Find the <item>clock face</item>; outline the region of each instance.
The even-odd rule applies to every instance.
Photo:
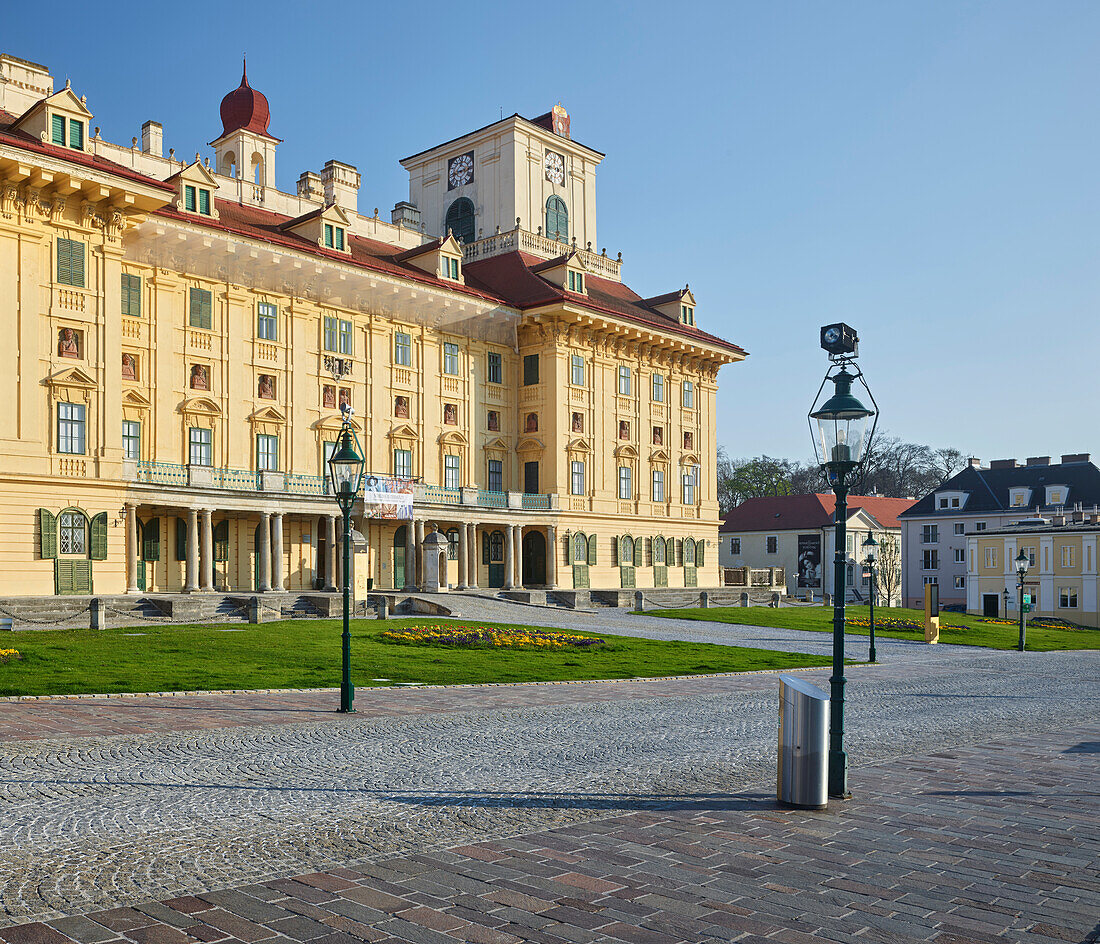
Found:
[[[837,342],[840,339],[841,333],[839,329],[835,327],[830,327],[824,334],[824,339],[826,343],[833,344]]]
[[[546,179],[557,185],[563,184],[565,179],[565,166],[564,159],[561,155],[551,151],[547,151],[545,156],[544,165]]]
[[[451,159],[448,166],[448,189],[454,189],[473,181],[474,171],[473,153],[470,152]]]

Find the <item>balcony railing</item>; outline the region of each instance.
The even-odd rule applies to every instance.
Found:
[[[420,486],[420,494],[416,495],[417,499],[428,503],[452,505],[462,504],[462,491],[458,488],[452,488],[430,485]]]
[[[181,485],[185,486],[189,483],[188,467],[183,465],[169,463],[151,462],[137,462],[137,480],[148,484]]]
[[[587,248],[549,238],[541,234],[519,229],[513,229],[506,232],[494,234],[463,245],[464,261],[470,262],[517,250],[530,253],[544,259],[550,259],[576,250],[589,271],[600,277],[615,281],[621,281],[621,258],[613,259],[603,254],[598,254]]]
[[[508,505],[508,492],[478,489],[477,496],[477,505],[485,507],[506,508]]]
[[[767,568],[757,568],[742,567],[724,569],[723,582],[725,586],[765,588],[777,588],[785,586],[785,569],[781,567]]]
[[[241,470],[226,468],[210,468],[211,485],[216,488],[245,491],[245,490],[254,491],[260,489],[260,473],[250,470]]]

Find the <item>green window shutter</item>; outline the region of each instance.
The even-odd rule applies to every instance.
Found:
[[[202,298],[202,316],[204,327],[208,328],[212,328],[212,293],[204,290]]]
[[[196,211],[196,191],[194,186],[185,185],[184,189],[185,209],[191,212]]]
[[[146,522],[143,528],[142,557],[144,561],[160,561],[160,518],[153,518]]]
[[[597,565],[597,536],[593,534],[589,536],[588,543],[588,563],[591,565]]]
[[[214,556],[214,561],[228,561],[229,557],[229,524],[228,520],[224,520],[213,528]]]
[[[634,548],[634,557],[633,562],[635,567],[642,567],[643,549],[643,538],[639,538],[635,541]]]
[[[621,537],[617,539],[613,538],[612,541],[612,563],[615,565],[619,565],[623,564],[622,557],[623,538]]]
[[[490,562],[490,542],[488,534],[483,533],[482,550],[482,563],[487,566]]]
[[[55,593],[59,595],[66,594],[71,594],[74,592],[73,569],[73,560],[55,560]]]
[[[176,561],[184,561],[187,559],[187,526],[183,518],[176,517]]]
[[[666,566],[676,566],[676,551],[675,538],[670,537],[666,543]]]
[[[200,188],[198,192],[199,201],[198,205],[200,214],[206,215],[210,215],[210,191],[204,188]]]
[[[60,238],[56,240],[56,260],[57,268],[56,281],[61,284],[71,284],[71,265],[70,240]]]
[[[90,560],[107,560],[108,533],[107,512],[102,512],[91,518],[90,539]]]
[[[84,243],[76,241],[70,241],[71,284],[75,287],[85,287],[85,248]]]
[[[39,546],[41,559],[54,559],[57,555],[57,538],[56,517],[46,509],[40,507],[38,511],[39,527]]]
[[[82,122],[74,119],[70,119],[70,133],[69,146],[74,149],[83,150],[84,142],[84,126]]]
[[[77,559],[72,561],[72,592],[79,594],[90,594],[92,591],[92,570],[90,561]]]
[[[58,115],[53,115],[51,124],[52,126],[52,135],[51,140],[54,145],[65,146],[65,117]]]
[[[124,316],[135,317],[141,317],[141,280],[139,276],[123,273],[121,277],[121,311]]]

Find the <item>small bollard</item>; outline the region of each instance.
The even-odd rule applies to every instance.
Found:
[[[823,593],[823,607],[829,607],[832,602],[832,594],[828,593]]]
[[[740,605],[743,607],[749,607],[749,594],[746,592],[742,592],[740,595]]]
[[[250,624],[257,624],[262,622],[262,618],[260,602],[258,596],[251,596],[249,604],[249,611],[248,620]]]
[[[93,598],[90,603],[90,630],[100,630],[104,628],[104,614],[103,601],[99,598]]]
[[[773,608],[779,608],[780,604],[780,592],[772,592],[771,604]]]
[[[387,597],[383,596],[379,598],[378,609],[378,619],[383,620],[388,618],[389,614],[389,609]]]
[[[709,595],[707,591],[702,591],[700,594],[700,603],[702,608],[709,608],[710,605],[709,600]]]
[[[635,599],[635,607],[637,612],[644,612],[644,595],[642,591],[636,591],[634,595]]]

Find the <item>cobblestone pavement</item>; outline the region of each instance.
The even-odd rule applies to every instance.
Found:
[[[689,798],[733,794],[774,780],[776,675],[762,673],[732,677],[581,685],[512,686],[369,693],[379,707],[393,697],[397,708],[362,716],[152,734],[10,741],[0,745],[0,903],[9,923],[182,894],[401,854],[576,824],[626,811],[665,810]],[[848,742],[854,767],[1028,731],[1040,736],[1100,718],[1099,652],[1009,654],[970,649],[970,658],[947,666],[921,661],[850,669]],[[87,700],[98,709],[130,703],[128,699]],[[61,702],[30,702],[40,711]],[[804,673],[824,684],[827,672]]]
[[[1100,723],[903,757],[853,771],[854,799],[821,813],[780,810],[761,788],[731,794],[712,788],[660,799],[646,792],[618,798],[624,812],[585,823],[249,884],[0,929],[0,938],[10,944],[176,944],[259,942],[474,944],[588,944],[697,944],[732,940],[744,944],[821,944],[826,941],[955,944],[1092,942],[1100,938],[1100,837],[1096,817],[1100,761]],[[499,795],[465,788],[446,801],[463,809],[498,808]],[[577,789],[556,797],[574,802],[591,794]],[[527,793],[526,803],[549,799],[546,794]]]

